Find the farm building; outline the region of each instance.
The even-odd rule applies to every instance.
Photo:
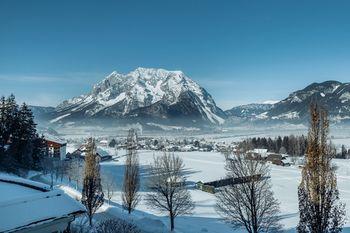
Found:
[[[273,153],[269,153],[267,156],[266,161],[268,161],[272,163],[273,164],[281,166],[289,166],[291,165],[291,161],[289,157],[285,155]]]
[[[253,160],[255,160],[266,161],[276,165],[283,166],[288,166],[292,164],[291,160],[290,159],[287,155],[277,153],[273,153],[267,152],[267,149],[255,149],[251,151],[248,151],[247,154],[247,158]]]
[[[69,158],[79,158],[84,160],[86,155],[87,150],[85,145],[82,145],[82,146],[73,152],[68,155]],[[96,154],[100,162],[107,161],[112,159],[112,157],[108,152],[104,150],[99,147],[97,147]]]
[[[230,185],[235,185],[250,182],[254,180],[259,180],[262,178],[260,174],[257,175],[245,177],[227,178],[219,180],[208,182],[204,183],[200,181],[196,183],[196,188],[206,192],[212,193],[214,194],[219,188],[224,187]]]

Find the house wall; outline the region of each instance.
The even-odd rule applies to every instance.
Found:
[[[66,146],[62,146],[62,148],[61,146],[59,152],[60,154],[60,159],[62,160],[66,159]]]
[[[53,157],[58,158],[62,160],[66,159],[66,144],[62,144],[47,140],[47,144],[49,151],[49,155]]]
[[[26,229],[21,229],[23,230],[16,231],[16,233],[60,233],[64,231],[68,226],[69,222],[73,221],[75,217],[71,216],[69,217],[57,219],[53,221],[46,223],[35,225],[31,227],[28,226]]]

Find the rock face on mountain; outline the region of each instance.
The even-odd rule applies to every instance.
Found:
[[[350,83],[343,83],[336,81],[328,81],[321,83],[314,83],[301,90],[296,91],[292,93],[285,99],[271,106],[250,105],[237,107],[228,111],[238,114],[231,113],[231,115],[237,116],[253,121],[285,122],[298,123],[307,123],[309,119],[309,106],[313,101],[318,103],[329,111],[330,120],[333,122],[346,122],[350,120]],[[240,109],[242,113],[239,113]],[[229,114],[227,110],[226,114]]]
[[[137,68],[137,69],[127,74],[121,74],[114,71],[102,81],[94,86],[91,92],[87,94],[67,100],[57,106],[55,110],[55,117],[51,118],[51,123],[61,122],[76,121],[84,119],[115,119],[131,121],[148,120],[180,123],[184,121],[201,123],[220,124],[224,123],[225,114],[221,109],[217,107],[211,95],[203,88],[180,71],[169,71],[162,69]]]

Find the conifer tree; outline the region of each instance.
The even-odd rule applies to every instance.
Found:
[[[7,98],[1,96],[0,103],[0,169],[4,170],[8,172],[18,173],[22,170],[37,169],[39,168],[40,160],[45,151],[43,142],[36,133],[36,126],[32,112],[28,106],[24,103],[20,108],[16,103],[14,95],[11,95]]]
[[[19,109],[15,120],[15,124],[16,128],[13,131],[11,139],[12,143],[13,152],[13,156],[15,156],[18,163],[22,165],[22,167],[30,169],[30,168],[34,167],[33,153],[34,149],[34,142],[38,136],[36,132],[36,125],[34,122],[34,117],[31,111],[24,102]]]

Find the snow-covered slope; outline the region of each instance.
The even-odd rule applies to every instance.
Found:
[[[99,83],[95,85],[90,93],[65,101],[56,107],[56,113],[55,118],[51,119],[51,122],[63,122],[70,119],[95,118],[109,118],[120,119],[147,118],[170,119],[180,118],[195,121],[199,120],[216,124],[223,124],[225,116],[223,111],[217,107],[210,94],[203,88],[180,71],[169,71],[162,69],[139,68],[127,74],[121,74],[114,71]]]
[[[292,93],[285,99],[274,105],[274,107],[268,112],[267,116],[272,119],[282,120],[284,119],[298,121],[307,121],[309,116],[309,107],[311,102],[316,102],[326,108],[329,113],[331,120],[337,122],[350,119],[350,83],[343,83],[336,81],[327,81],[322,83],[314,83],[301,90],[296,91]]]

